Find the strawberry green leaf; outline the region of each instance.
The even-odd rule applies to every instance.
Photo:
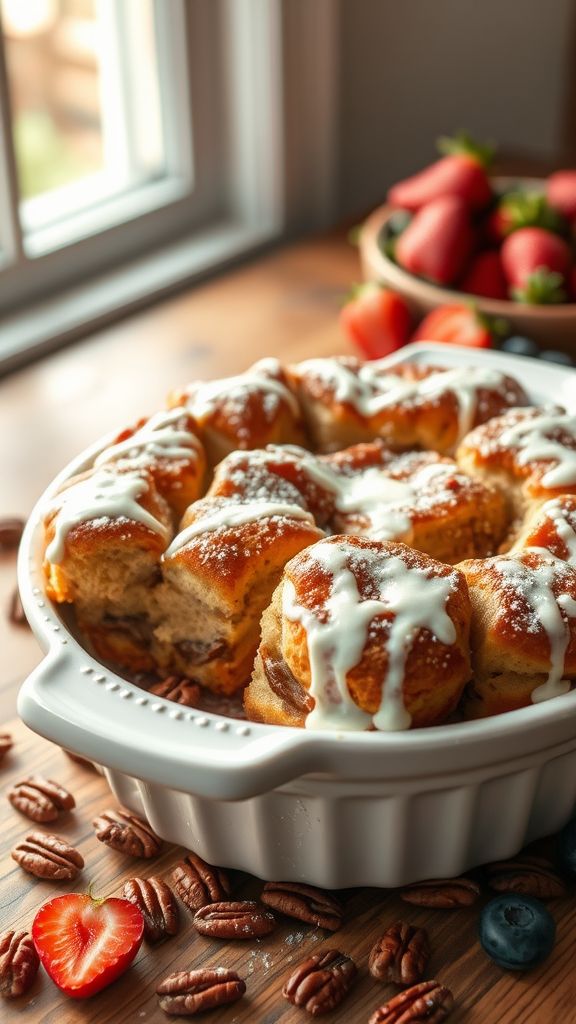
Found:
[[[509,225],[506,234],[523,227],[534,226],[543,228],[559,234],[565,234],[567,225],[564,218],[548,204],[546,198],[542,193],[517,191],[505,194],[500,201],[499,206],[506,214],[506,220]]]
[[[489,167],[493,160],[496,149],[495,145],[490,143],[476,143],[466,132],[461,132],[452,137],[442,136],[437,141],[437,148],[442,155],[462,155],[469,156],[481,165],[485,167]]]
[[[565,289],[565,283],[563,275],[539,266],[533,273],[528,276],[522,288],[513,289],[512,294],[515,301],[533,304],[556,304],[565,302],[567,297]]]

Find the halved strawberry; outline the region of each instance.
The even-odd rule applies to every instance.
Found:
[[[470,305],[448,304],[436,308],[426,315],[412,336],[411,341],[433,341],[479,348],[488,348],[492,346],[492,335],[484,319]]]
[[[143,939],[144,921],[140,910],[128,900],[119,898],[95,899],[89,894],[72,893],[57,897],[44,904],[35,917],[32,928],[32,938],[42,964],[53,981],[66,995],[77,999],[92,996],[112,982],[127,969],[136,955]]]

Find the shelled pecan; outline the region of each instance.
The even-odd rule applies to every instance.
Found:
[[[24,931],[8,931],[0,936],[0,993],[7,998],[15,998],[24,994],[32,986],[39,967],[39,958],[30,935]]]
[[[190,851],[176,866],[172,874],[173,883],[177,894],[185,905],[192,911],[196,911],[209,904],[220,902],[230,894],[231,889],[229,879],[225,871],[209,864],[198,855]]]
[[[530,855],[522,855],[515,859],[492,863],[485,866],[485,871],[489,887],[499,892],[511,892],[521,895],[528,895],[544,900],[560,898],[566,896],[568,889],[562,877],[556,872],[552,863],[544,858]]]
[[[156,695],[189,707],[196,707],[201,693],[199,685],[192,680],[186,677],[170,676],[157,683],[150,688],[150,692]]]
[[[24,528],[25,524],[24,520],[18,517],[0,517],[0,551],[14,550],[18,547]]]
[[[32,820],[41,823],[54,821],[63,813],[75,807],[74,797],[63,787],[58,783],[38,775],[34,775],[15,784],[7,793],[7,797],[13,807]]]
[[[13,741],[11,735],[7,733],[0,733],[0,762],[7,753],[13,746]]]
[[[372,976],[379,980],[411,987],[423,978],[430,955],[430,949],[426,930],[413,926],[402,921],[397,921],[380,937],[371,950],[369,958],[369,969]]]
[[[71,880],[77,877],[84,864],[81,854],[64,839],[56,835],[35,831],[30,834],[12,850],[11,856],[24,870],[37,877],[53,880]]]
[[[480,896],[480,886],[472,879],[463,876],[451,879],[425,880],[404,887],[399,894],[403,901],[420,906],[441,909],[456,909],[474,904]]]
[[[161,1008],[167,1013],[180,1016],[190,1016],[234,1002],[240,999],[247,989],[245,983],[235,971],[221,968],[214,970],[204,969],[176,972],[165,978],[156,989],[157,994],[162,997],[159,1001]]]
[[[145,879],[135,877],[128,880],[123,887],[122,896],[136,905],[140,910],[144,919],[144,935],[148,942],[155,943],[166,937],[174,935],[178,932],[179,925],[177,904],[171,889],[162,879],[156,876]]]
[[[275,910],[287,916],[333,931],[337,930],[342,925],[343,911],[342,906],[334,896],[310,885],[286,882],[269,882],[265,884],[260,898],[263,903]]]
[[[401,992],[376,1010],[370,1018],[368,1024],[425,1024],[441,1024],[449,1015],[452,1010],[454,1001],[451,991],[434,980],[430,980],[418,984]]]
[[[108,809],[100,814],[93,822],[93,826],[96,832],[96,838],[110,847],[127,855],[149,859],[157,856],[160,851],[162,842],[147,823],[131,812],[123,809]]]
[[[209,904],[198,910],[194,917],[193,922],[196,929],[200,934],[210,937],[226,939],[241,939],[246,940],[261,937],[270,933],[276,925],[276,921],[272,913],[263,905],[255,901],[230,901]]]
[[[348,993],[356,977],[357,969],[353,960],[336,949],[331,949],[321,953],[314,954],[298,966],[289,977],[282,990],[283,996],[294,1005],[304,1009],[314,1017],[331,1011],[342,1002]]]

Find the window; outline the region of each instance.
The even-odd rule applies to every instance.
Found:
[[[334,74],[332,0],[201,0],[0,0],[0,371],[177,285],[279,235],[289,223],[298,224],[298,206],[308,226],[313,224],[316,199],[325,216],[332,134],[328,117]]]

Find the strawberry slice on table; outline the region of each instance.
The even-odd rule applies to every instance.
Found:
[[[426,315],[412,336],[411,341],[433,341],[479,348],[492,348],[492,335],[486,322],[471,306],[462,304],[448,304],[436,308]]]
[[[387,200],[390,205],[416,212],[430,202],[445,196],[457,196],[471,209],[481,209],[489,203],[492,197],[492,191],[486,171],[486,167],[492,156],[492,148],[476,145],[467,135],[460,135],[453,139],[440,139],[437,146],[447,155],[416,174],[396,184],[388,191]]]
[[[346,335],[361,351],[366,358],[373,359],[382,357],[396,350],[407,342],[411,327],[411,314],[405,301],[396,293],[373,282],[353,287],[350,300],[341,308],[340,321]]]
[[[475,242],[468,208],[462,200],[454,196],[445,196],[425,205],[416,213],[407,227],[397,239],[394,253],[396,261],[404,269],[438,284],[451,284],[462,274]]]
[[[548,177],[546,184],[546,193],[549,204],[571,221],[576,218],[576,170],[559,170]]]
[[[479,253],[475,256],[459,285],[459,289],[465,293],[498,300],[504,300],[508,299],[507,284],[503,270],[499,253],[492,250],[488,250]]]
[[[519,229],[505,239],[501,249],[502,266],[506,277],[510,296],[518,301],[536,304],[548,304],[564,302],[566,298],[566,279],[569,275],[571,262],[570,249],[565,241],[551,232],[537,227]]]
[[[72,893],[57,897],[44,904],[35,917],[32,928],[32,938],[41,962],[54,983],[68,996],[78,999],[92,996],[120,976],[129,966],[135,957],[142,942],[144,930],[144,921],[140,910],[128,900],[120,898],[96,899],[89,894]]]

